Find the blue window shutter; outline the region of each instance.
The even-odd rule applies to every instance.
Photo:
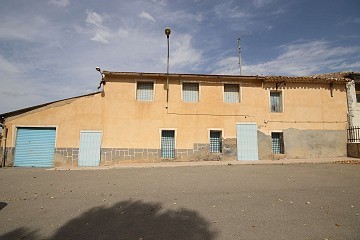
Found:
[[[199,83],[183,83],[183,101],[186,102],[198,102],[199,100]]]

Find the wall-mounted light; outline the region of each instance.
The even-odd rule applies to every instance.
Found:
[[[103,84],[104,86],[106,83],[104,79],[105,78],[105,74],[101,71],[100,67],[96,67],[96,71],[98,71],[101,75],[101,79],[100,83],[98,87],[99,90]]]

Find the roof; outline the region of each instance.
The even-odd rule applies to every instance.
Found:
[[[1,123],[2,119],[18,115],[24,113],[29,112],[33,110],[41,108],[52,104],[57,103],[64,101],[75,99],[83,97],[95,95],[100,93],[102,92],[96,92],[92,93],[78,96],[55,101],[42,104],[29,107],[13,111],[5,113],[0,114],[0,121]]]
[[[157,73],[135,72],[120,72],[102,71],[105,75],[105,81],[110,79],[106,79],[106,76],[132,77],[149,77],[153,78],[158,77],[165,78],[168,76],[171,78],[173,77],[178,78],[193,78],[195,77],[205,81],[220,81],[223,79],[228,81],[251,80],[261,80],[265,82],[278,82],[282,81],[291,82],[314,83],[328,83],[332,82],[337,83],[345,83],[351,81],[345,77],[341,76],[337,77],[333,77],[331,78],[327,76],[294,76],[262,76],[254,75],[256,76],[233,75],[225,75],[203,74],[189,74],[169,73],[169,75],[165,73]]]

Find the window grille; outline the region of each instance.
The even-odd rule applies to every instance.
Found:
[[[198,102],[199,100],[199,83],[183,83],[183,101],[186,102]]]
[[[222,147],[221,131],[215,131],[211,130],[210,133],[210,152],[215,153],[221,153]]]
[[[164,158],[175,158],[175,131],[173,130],[162,130],[161,143],[161,157]]]
[[[137,100],[144,101],[153,101],[154,83],[152,82],[137,82],[137,93],[136,91],[137,97],[136,95]]]
[[[270,91],[270,100],[271,108],[271,112],[282,112],[282,105],[281,92]]]
[[[272,138],[272,152],[275,154],[284,154],[284,148],[283,133],[281,132],[274,132],[271,134]]]
[[[240,102],[239,89],[239,85],[237,84],[224,84],[224,102],[231,103],[236,103]]]

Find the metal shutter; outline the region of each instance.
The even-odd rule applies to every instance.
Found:
[[[153,101],[153,95],[154,83],[152,82],[137,82],[137,100],[146,101]]]
[[[51,167],[53,166],[55,146],[56,130],[55,128],[17,128],[17,132],[15,150],[14,162],[14,166],[27,167]]]
[[[224,84],[224,102],[231,103],[236,103],[240,102],[239,91],[239,85],[237,84]]]
[[[100,162],[100,154],[101,146],[102,132],[100,131],[81,131],[80,134],[80,142],[79,155],[78,166],[99,166]]]
[[[237,124],[237,142],[238,160],[258,160],[258,152],[257,131],[257,127],[256,123],[240,123],[242,124]]]
[[[175,158],[175,131],[173,130],[162,130],[161,143],[161,157],[164,158]]]
[[[198,102],[199,100],[199,84],[197,83],[183,83],[183,101],[188,102]]]

